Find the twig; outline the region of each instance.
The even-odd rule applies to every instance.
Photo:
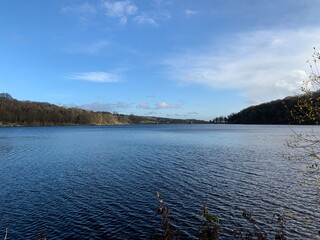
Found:
[[[8,238],[8,229],[6,227],[5,237],[4,235],[4,240],[7,240]]]

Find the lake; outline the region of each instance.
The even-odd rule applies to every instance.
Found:
[[[160,226],[161,217],[154,212],[158,204],[155,191],[159,191],[170,208],[172,216],[180,230],[183,239],[197,237],[197,230],[202,217],[198,216],[206,201],[211,212],[220,218],[223,231],[221,239],[229,239],[234,228],[245,228],[249,226],[242,216],[243,210],[250,210],[257,222],[263,229],[276,230],[278,225],[270,224],[274,213],[292,213],[298,220],[290,219],[285,223],[288,239],[315,239],[319,225],[319,204],[317,191],[300,184],[302,164],[295,161],[289,161],[286,156],[291,151],[284,143],[293,136],[292,128],[307,132],[311,127],[235,125],[135,125],[133,126],[115,126],[0,128],[0,231],[2,235],[7,227],[10,239],[34,239],[35,235],[45,231],[48,239],[119,239],[123,233],[129,239],[149,239]]]

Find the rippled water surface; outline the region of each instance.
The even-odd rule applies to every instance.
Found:
[[[119,239],[123,233],[129,239],[148,239],[160,225],[159,216],[155,216],[155,209],[158,203],[155,195],[156,191],[161,192],[172,211],[172,217],[176,219],[183,238],[197,236],[197,229],[201,219],[198,214],[206,200],[211,211],[220,217],[223,230],[222,239],[229,239],[235,227],[247,226],[241,215],[244,209],[251,210],[259,225],[267,230],[275,226],[270,223],[273,214],[279,212],[290,212],[299,219],[286,222],[288,239],[315,239],[319,224],[319,200],[315,191],[297,183],[301,175],[298,171],[303,167],[300,163],[289,161],[285,156],[289,150],[285,145],[285,140],[290,138],[292,132],[288,126],[180,125],[146,125],[142,126],[75,127],[7,128],[0,128],[0,231],[1,235],[8,227],[10,239],[33,239],[40,231],[46,231],[47,239]],[[299,127],[304,131],[306,127]]]

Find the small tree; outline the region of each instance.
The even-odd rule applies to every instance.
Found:
[[[201,225],[198,230],[199,240],[217,240],[219,236],[220,226],[220,219],[215,215],[210,213],[206,203],[205,203],[203,211],[200,212],[200,216],[202,216],[203,220],[201,223]]]
[[[307,61],[311,70],[308,74],[308,79],[306,80],[301,88],[301,92],[297,104],[291,114],[295,121],[301,124],[307,124],[318,125],[320,121],[320,74],[318,66],[320,59],[320,54],[314,47],[314,52],[312,56],[312,59]],[[304,183],[309,185],[317,182],[316,186],[319,187],[320,179],[320,143],[319,132],[311,131],[310,133],[304,133],[294,132],[293,138],[287,141],[288,146],[295,150],[294,154],[290,156],[292,158],[307,161],[307,165],[304,173],[306,177]]]

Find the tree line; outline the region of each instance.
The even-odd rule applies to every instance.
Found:
[[[66,125],[102,125],[125,124],[162,124],[185,123],[206,123],[205,121],[197,120],[186,120],[166,118],[129,115],[106,112],[96,112],[75,108],[60,107],[52,104],[28,101],[19,101],[14,99],[10,96],[2,94],[0,97],[0,125],[10,125],[33,126],[53,126],[57,125],[61,126]]]
[[[288,97],[281,100],[277,100],[246,108],[237,113],[233,113],[226,117],[222,116],[214,118],[211,122],[214,123],[243,124],[316,124],[320,121],[320,116],[319,111],[315,111],[312,113],[308,113],[310,106],[313,109],[319,104],[320,92],[316,91],[311,93]],[[308,114],[313,116],[305,119],[301,117]]]

